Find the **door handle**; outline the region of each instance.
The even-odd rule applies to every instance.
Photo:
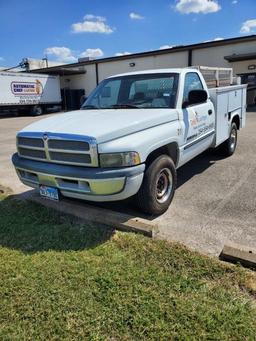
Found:
[[[214,112],[211,110],[212,109],[208,110],[208,114],[210,115]]]

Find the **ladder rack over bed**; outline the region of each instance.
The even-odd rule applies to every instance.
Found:
[[[202,74],[209,89],[210,88],[214,88],[224,86],[229,86],[234,84],[233,73],[233,69],[231,68],[212,67],[204,66],[194,66],[191,68],[195,68],[199,70]]]

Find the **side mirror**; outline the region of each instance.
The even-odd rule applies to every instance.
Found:
[[[188,95],[188,105],[198,104],[206,102],[208,98],[208,95],[206,91],[204,90],[191,90]]]

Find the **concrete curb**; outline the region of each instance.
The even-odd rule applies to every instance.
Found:
[[[22,199],[38,203],[46,207],[54,209],[58,211],[75,217],[79,219],[93,222],[102,224],[113,227],[121,231],[141,233],[142,234],[149,237],[154,238],[158,231],[158,226],[150,222],[146,219],[141,218],[132,216],[128,214],[122,213],[99,207],[89,205],[85,202],[74,201],[67,199],[62,199],[60,203],[53,201],[41,198],[35,190],[33,190],[21,194],[19,197]]]
[[[253,269],[256,269],[256,251],[251,248],[244,246],[233,244],[229,245],[224,245],[223,249],[219,257],[221,260],[226,261],[233,263],[240,263],[242,266]]]

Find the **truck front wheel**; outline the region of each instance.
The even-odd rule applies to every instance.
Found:
[[[173,198],[176,186],[177,180],[176,168],[172,160],[169,156],[165,155],[161,155],[154,160],[147,168],[145,172],[143,182],[139,191],[136,195],[136,202],[139,209],[148,214],[158,215],[164,213],[168,208]]]

